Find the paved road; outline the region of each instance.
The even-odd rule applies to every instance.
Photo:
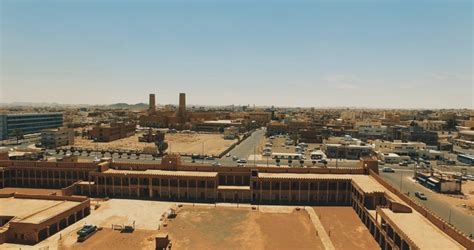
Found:
[[[405,193],[410,192],[410,196],[415,199],[424,206],[431,210],[439,216],[452,224],[457,228],[467,234],[474,234],[474,217],[464,213],[454,206],[446,203],[441,197],[443,195],[432,191],[413,181],[413,170],[396,168],[395,173],[387,173],[381,172],[380,175],[391,183],[396,188]],[[428,198],[426,201],[420,200],[413,195],[417,191],[425,193]]]
[[[228,153],[233,156],[237,156],[239,158],[243,159],[247,159],[249,155],[252,155],[257,150],[256,148],[263,139],[264,141],[266,130],[262,129],[260,129],[253,132],[250,137],[249,137],[243,141]]]

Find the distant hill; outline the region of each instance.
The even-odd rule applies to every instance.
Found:
[[[122,109],[146,109],[148,108],[148,104],[144,103],[131,104],[125,103],[115,103],[117,104],[106,105],[111,108]]]

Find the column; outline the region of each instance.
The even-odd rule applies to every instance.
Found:
[[[140,179],[142,178],[138,177],[137,178],[137,197],[140,197]]]
[[[161,200],[162,194],[162,189],[161,184],[162,186],[161,178],[159,178],[159,195]]]
[[[280,181],[279,190],[279,198],[278,196],[279,200],[278,198],[280,204],[281,200],[281,195],[282,181]]]
[[[148,183],[149,193],[149,197],[152,198],[153,196],[153,189],[152,182],[152,178],[148,178]]]
[[[177,181],[178,191],[178,200],[181,196],[180,189],[180,181],[178,177]]]
[[[272,201],[272,182],[270,179],[270,198],[269,199],[271,203]]]
[[[299,181],[298,197],[298,202],[301,202],[301,181]]]
[[[207,200],[207,180],[205,180],[205,191],[204,189],[205,193],[204,191],[205,194],[204,199]]]
[[[123,196],[123,177],[120,177],[120,196]]]
[[[187,179],[186,182],[187,183],[186,190],[186,199],[190,198],[189,197],[189,179]]]
[[[310,196],[311,186],[311,182],[308,182],[308,191],[307,198],[307,202],[310,203]]]

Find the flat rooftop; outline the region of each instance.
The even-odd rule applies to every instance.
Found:
[[[381,192],[386,192],[387,190],[373,178],[367,175],[343,174],[315,174],[293,173],[259,173],[258,176],[259,178],[270,179],[292,179],[299,180],[310,179],[333,180],[351,180],[361,189],[366,193]]]
[[[20,198],[8,197],[10,198],[0,198],[0,216],[10,216],[15,217],[17,222],[37,224],[41,223],[41,222],[53,217],[74,207],[80,205],[80,202],[69,201],[55,200],[32,199]]]
[[[144,171],[122,170],[109,169],[103,172],[106,174],[117,174],[138,175],[152,175],[161,176],[182,177],[207,177],[212,178],[217,177],[217,172],[210,172],[188,171],[177,171],[161,170],[157,170],[149,169]]]
[[[384,208],[380,210],[382,210],[393,223],[401,230],[421,249],[464,249],[461,245],[444,233],[418,213],[414,211],[413,213],[393,213],[389,208]]]

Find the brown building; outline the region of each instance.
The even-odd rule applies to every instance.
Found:
[[[362,159],[359,167],[334,169],[324,168],[302,168],[251,166],[247,167],[209,166],[181,165],[179,156],[169,155],[163,159],[161,164],[123,163],[106,161],[98,164],[0,161],[0,175],[6,186],[34,186],[56,185],[65,186],[75,194],[99,197],[122,197],[143,199],[202,202],[241,202],[257,204],[306,205],[314,206],[326,205],[351,206],[378,243],[382,249],[431,249],[435,248],[452,249],[473,248],[473,241],[444,221],[413,201],[407,196],[401,193],[378,176],[378,167],[376,159]],[[87,173],[78,174],[87,169]]]
[[[102,124],[94,126],[92,130],[89,131],[89,136],[93,139],[100,142],[108,142],[119,139],[131,136],[135,134],[136,124],[134,123],[115,122],[110,124]]]
[[[71,196],[43,195],[19,194],[11,193],[9,194],[0,194],[0,249],[2,243],[7,243],[35,244],[45,239],[90,214],[90,199],[85,197]]]

